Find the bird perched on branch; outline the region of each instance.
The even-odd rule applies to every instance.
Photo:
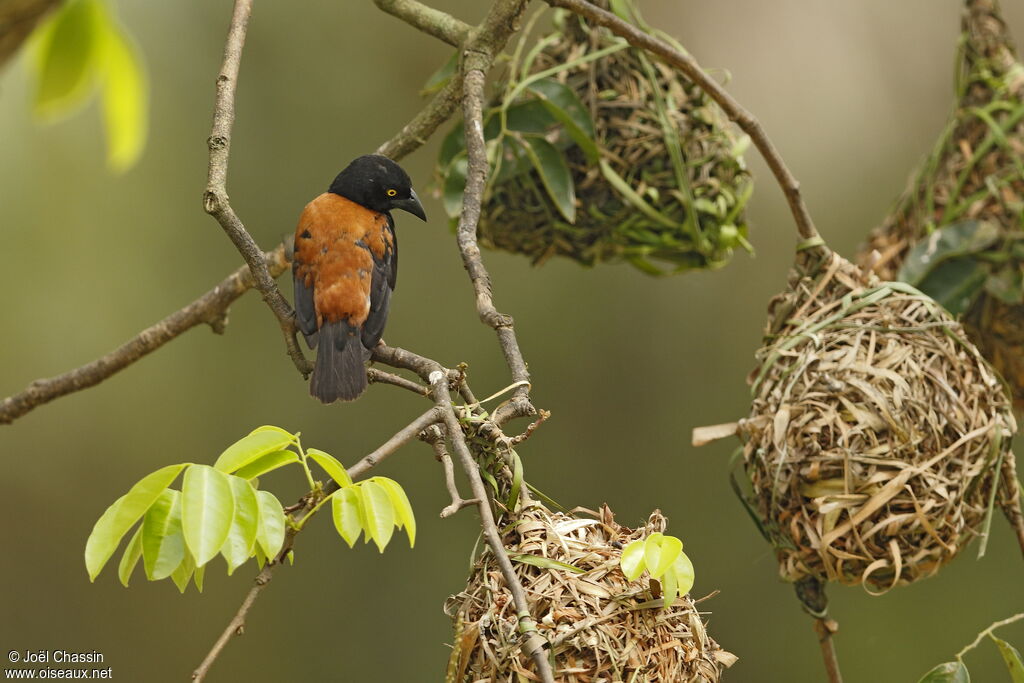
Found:
[[[398,254],[394,220],[390,212],[400,208],[426,221],[425,213],[406,172],[392,160],[380,155],[364,155],[354,160],[335,178],[328,191],[312,200],[302,211],[295,234],[293,272],[297,324],[311,349],[317,347],[317,358],[310,385],[310,394],[324,403],[357,398],[367,386],[365,364],[382,335],[397,274]]]

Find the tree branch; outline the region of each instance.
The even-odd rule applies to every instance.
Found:
[[[764,158],[784,193],[802,239],[813,244],[819,243],[821,239],[801,195],[798,182],[784,162],[781,156],[755,117],[735,100],[729,93],[704,71],[694,59],[660,39],[656,38],[585,0],[546,0],[550,6],[565,8],[595,24],[606,27],[635,47],[643,49],[658,56],[683,73],[706,92],[751,139]]]
[[[60,0],[6,0],[0,3],[0,67],[11,57],[12,57],[46,14],[60,3]]]
[[[306,378],[313,367],[298,347],[293,311],[290,304],[285,300],[260,257],[262,252],[230,205],[226,188],[231,132],[234,120],[234,101],[242,52],[253,0],[236,0],[225,47],[224,61],[218,78],[212,130],[208,139],[209,157],[208,182],[203,198],[204,209],[217,220],[253,272],[256,287],[276,317],[284,337],[288,353],[296,367]]]
[[[458,490],[455,480],[453,463],[445,444],[444,432],[439,425],[434,425],[423,432],[420,438],[431,446],[435,452],[436,459],[442,464],[446,487],[451,498],[451,503],[440,511],[440,517],[444,519],[453,515],[463,508],[480,503],[478,499],[463,499]]]
[[[196,300],[139,333],[121,346],[92,362],[58,376],[34,381],[23,391],[0,401],[0,424],[8,424],[39,406],[58,398],[96,385],[199,324],[208,323],[216,333],[224,333],[229,308],[240,296],[253,287],[254,283],[249,266],[244,265]],[[284,245],[260,256],[272,277],[277,277],[288,268]]]
[[[547,656],[547,642],[537,631],[536,623],[531,615],[524,588],[519,582],[500,536],[490,505],[490,500],[480,475],[479,468],[466,442],[461,426],[453,409],[448,387],[447,379],[443,373],[437,372],[432,377],[430,382],[436,406],[443,414],[445,426],[455,454],[468,478],[480,517],[482,532],[512,595],[518,618],[519,630],[523,638],[523,650],[533,658],[538,673],[544,683],[554,683],[554,678]]]
[[[400,19],[421,31],[441,40],[455,47],[460,47],[466,40],[471,30],[471,26],[459,20],[444,12],[425,5],[415,0],[374,0],[377,7],[383,11]]]

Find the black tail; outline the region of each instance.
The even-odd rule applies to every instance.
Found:
[[[329,404],[339,400],[346,401],[354,400],[366,389],[367,383],[365,363],[370,354],[363,346],[358,331],[343,320],[330,323],[326,323],[320,328],[316,363],[310,386],[310,394],[323,403]]]

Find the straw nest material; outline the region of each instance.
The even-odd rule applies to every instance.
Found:
[[[497,179],[489,188],[478,228],[481,244],[525,255],[538,264],[557,254],[587,265],[625,261],[652,275],[725,265],[737,245],[750,249],[743,209],[754,187],[741,156],[750,139],[735,135],[726,117],[702,90],[670,67],[629,46],[604,28],[590,27],[583,18],[558,11],[554,32],[536,42],[545,47],[535,54],[528,51],[521,71],[514,63],[489,115],[499,117],[502,98],[517,88],[522,91],[515,104],[521,115],[508,117],[509,134],[502,136],[495,125],[490,126],[491,144],[500,138],[503,157]],[[529,161],[538,136],[551,143],[560,159]],[[539,99],[549,109],[562,103],[573,125],[564,125],[565,116],[532,116]],[[561,168],[575,197],[558,202],[556,168]],[[626,20],[642,25],[631,1],[616,6]],[[441,176],[450,176],[451,155],[442,154]],[[519,86],[542,73],[547,75],[537,85]]]
[[[721,649],[706,632],[704,619],[689,596],[679,597],[669,609],[661,607],[660,586],[646,575],[633,582],[627,581],[619,567],[621,550],[628,542],[665,530],[666,519],[656,510],[643,528],[631,529],[619,526],[606,506],[591,519],[553,512],[534,502],[516,514],[515,522],[508,525],[504,541],[520,581],[525,587],[530,609],[541,634],[550,644],[555,679],[562,683],[609,683],[625,681],[651,683],[716,682],[737,657]],[[467,683],[478,681],[517,683],[538,680],[530,656],[521,651],[514,602],[490,552],[484,552],[475,563],[466,590],[450,599],[445,607],[455,623],[455,640],[445,683]]]
[[[1018,59],[995,0],[970,0],[965,13],[957,69],[957,102],[950,120],[932,152],[888,218],[872,232],[859,257],[860,264],[872,267],[883,279],[905,279],[936,298],[955,313],[962,313],[967,333],[1010,384],[1017,406],[1024,408],[1024,216],[1024,67]]]
[[[1008,397],[996,373],[965,338],[961,326],[930,298],[902,283],[878,282],[835,254],[822,252],[800,256],[787,290],[772,300],[764,346],[757,354],[760,365],[751,376],[754,399],[750,418],[739,423],[746,472],[753,487],[750,510],[775,546],[783,579],[795,581],[808,577],[861,585],[876,593],[934,574],[976,537],[985,536],[1000,485],[1000,466],[1012,464],[1011,437],[1016,428]]]

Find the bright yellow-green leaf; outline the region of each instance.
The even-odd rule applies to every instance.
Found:
[[[285,517],[281,503],[274,495],[266,491],[255,491],[259,509],[259,524],[257,532],[257,542],[267,559],[275,559],[280,552],[284,542],[285,534]]]
[[[653,570],[660,565],[661,549],[661,545],[664,535],[656,532],[649,535],[644,542],[644,556],[646,568],[653,576]],[[659,578],[655,575],[654,578]]]
[[[252,556],[259,522],[259,511],[256,493],[248,481],[238,476],[226,475],[231,486],[234,499],[234,512],[228,536],[220,551],[227,562],[229,575]]]
[[[146,138],[148,118],[148,85],[140,51],[124,30],[111,18],[107,30],[102,33],[103,61],[102,84],[102,103],[107,138],[108,162],[115,171],[124,171],[136,162],[142,151]]]
[[[365,518],[365,529],[369,538],[374,541],[380,552],[384,551],[393,534],[395,526],[395,513],[388,493],[381,485],[371,480],[359,483],[362,490],[363,504],[362,508]]]
[[[85,552],[85,561],[90,580],[94,580],[116,549],[123,537],[138,520],[143,516],[153,503],[177,477],[188,463],[183,463],[164,467],[148,475],[137,483],[123,496],[107,509],[95,525],[87,541]]]
[[[182,489],[182,519],[185,543],[191,552],[197,566],[203,566],[220,552],[231,529],[234,511],[234,501],[231,484],[224,473],[206,465],[193,465],[185,472]]]
[[[196,568],[193,575],[194,582],[198,591],[198,592],[202,593],[203,589],[205,573],[205,566],[201,566]]]
[[[186,550],[183,560],[170,576],[172,580],[178,589],[180,593],[184,593],[189,585],[189,581],[196,569],[194,560],[191,554]]]
[[[305,455],[314,460],[340,487],[352,486],[352,481],[343,465],[335,458],[329,454],[318,449],[308,448]]]
[[[354,486],[341,489],[332,495],[332,516],[336,529],[341,537],[352,547],[358,539],[362,530],[362,514],[360,510],[362,499],[360,487]]]
[[[258,432],[271,431],[286,435],[291,437],[294,441],[295,435],[282,428],[272,425],[261,425],[250,432],[250,434],[254,434]]]
[[[634,581],[641,575],[645,568],[645,547],[644,540],[638,540],[633,541],[623,548],[620,560],[620,566],[624,575],[628,581]]]
[[[122,556],[119,566],[118,574],[119,579],[123,586],[128,587],[131,574],[142,555],[142,527],[140,526],[136,531],[129,542]]]
[[[299,457],[294,451],[288,450],[278,450],[264,455],[235,471],[234,475],[243,479],[252,480],[257,478],[266,473],[295,462],[299,462]]]
[[[82,104],[91,93],[96,81],[101,39],[106,12],[98,0],[69,0],[36,29],[33,39],[34,62],[37,88],[34,103],[36,115],[46,119],[52,119],[69,113]]]
[[[660,549],[657,561],[657,565],[652,565],[648,562],[647,568],[653,578],[659,578],[671,567],[682,550],[683,544],[679,539],[673,536],[663,536],[660,540]]]
[[[695,579],[695,574],[693,564],[684,552],[680,552],[673,564],[671,571],[674,575],[678,586],[679,595],[685,595],[692,589]]]
[[[409,538],[410,547],[414,547],[416,534],[416,523],[412,507],[402,486],[394,480],[384,477],[373,477],[372,480],[382,486],[388,494],[395,513],[396,525],[399,529],[404,528]]]
[[[227,448],[218,458],[213,467],[217,470],[230,474],[267,454],[284,449],[294,441],[292,435],[283,432],[267,431],[256,431],[242,438]]]
[[[990,636],[998,648],[1010,675],[1012,683],[1024,683],[1024,664],[1020,654],[1015,647],[1006,641],[994,636]]]
[[[678,583],[677,576],[674,570],[670,569],[665,571],[661,578],[662,596],[664,603],[664,607],[668,608],[673,604],[678,596],[679,587]]]
[[[142,542],[144,566],[147,577],[150,581],[160,580],[171,575],[184,559],[185,553],[184,539],[182,529],[180,492],[172,489],[166,489],[145,514],[142,526]]]

